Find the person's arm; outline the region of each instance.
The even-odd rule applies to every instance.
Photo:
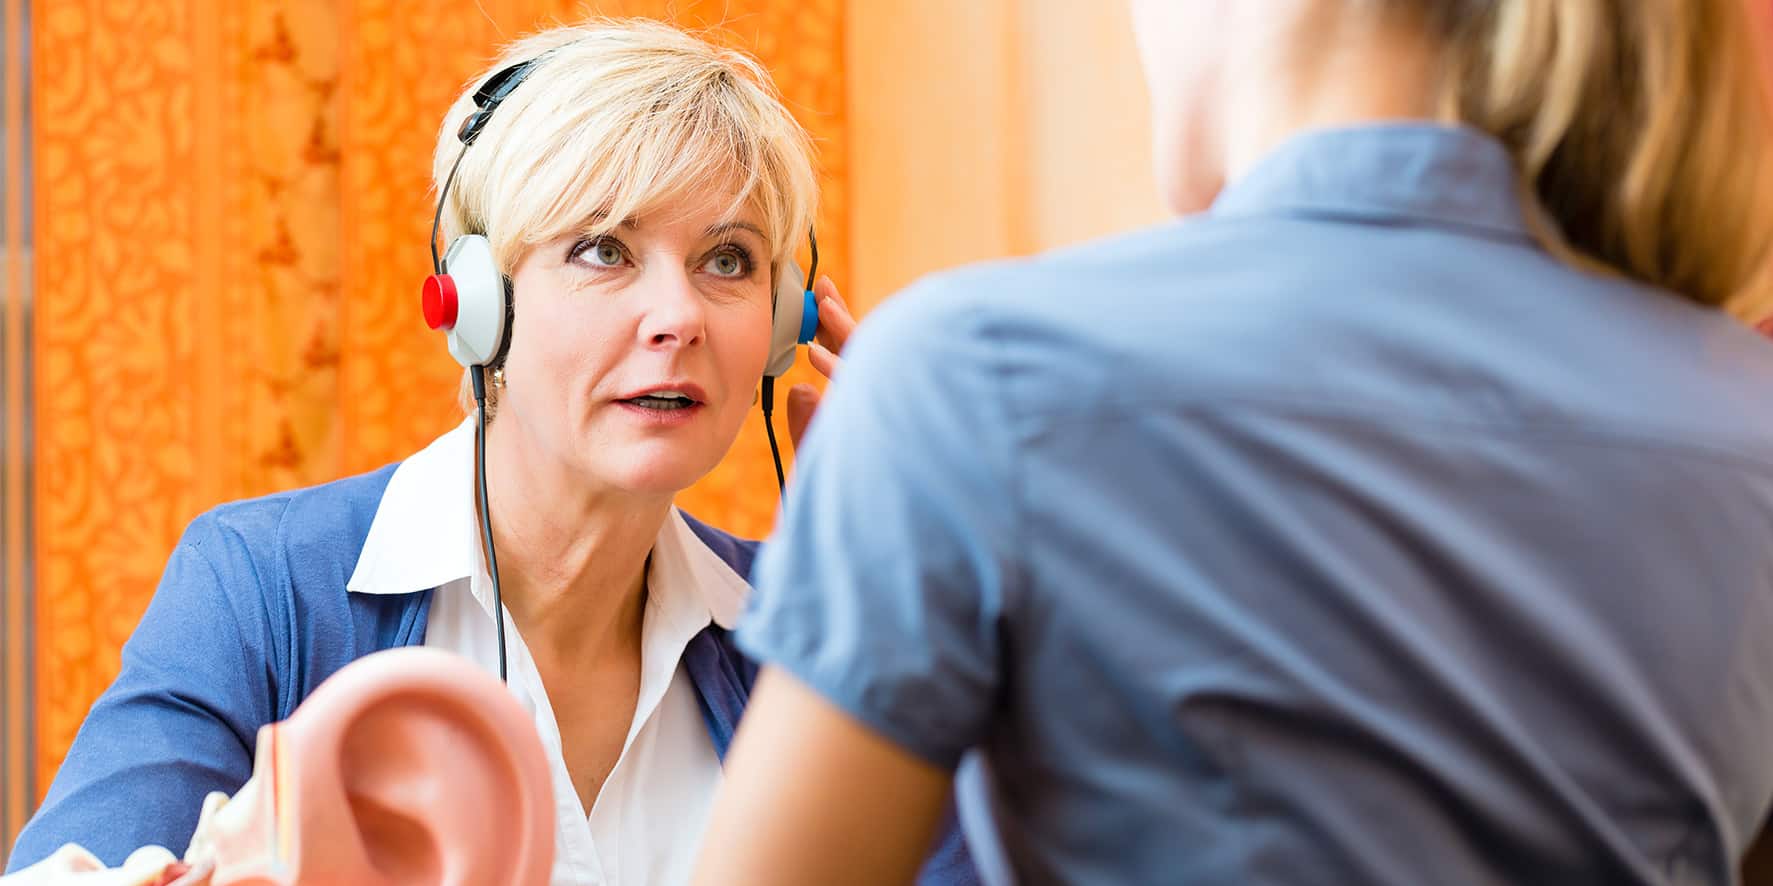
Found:
[[[206,517],[195,522],[171,557],[158,590],[123,651],[121,673],[89,711],[41,807],[21,833],[8,858],[9,873],[46,858],[67,843],[79,844],[108,866],[119,866],[137,848],[156,845],[182,852],[196,824],[204,796],[211,791],[233,792],[250,777],[257,728],[271,719],[272,689],[266,651],[265,606],[250,561],[234,538]]]
[[[695,883],[734,886],[746,884],[901,884],[910,883],[924,862],[944,816],[951,787],[950,775],[877,735],[787,673],[766,667],[761,675],[728,758],[728,775],[704,845]],[[765,808],[770,812],[759,817],[750,811]]]
[[[741,648],[768,669],[745,712],[716,807],[713,839],[705,844],[698,875],[703,883],[907,882],[931,852],[932,835],[948,810],[950,778],[963,754],[984,739],[999,703],[1001,642],[1014,620],[1014,491],[1009,480],[1009,423],[993,345],[976,334],[974,316],[948,290],[901,295],[868,319],[845,349],[845,366],[808,430],[776,534],[763,548],[752,576],[756,592],[735,636]],[[925,883],[977,882],[956,839],[953,852],[938,852],[922,873]]]

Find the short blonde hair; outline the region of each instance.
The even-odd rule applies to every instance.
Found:
[[[467,232],[488,236],[497,267],[508,276],[531,247],[571,233],[595,237],[667,200],[731,183],[738,187],[729,214],[754,205],[763,217],[773,276],[811,229],[816,208],[817,183],[810,139],[783,104],[766,70],[754,59],[657,21],[593,19],[578,25],[552,28],[513,42],[463,90],[442,121],[433,160],[434,189],[440,190],[461,157],[440,218],[442,244]],[[497,71],[530,59],[537,63],[501,104],[465,154],[457,132],[474,109],[473,93]]]
[[[1450,55],[1441,97],[1445,116],[1493,134],[1510,148],[1540,219],[1540,238],[1565,257],[1597,263],[1705,305],[1726,307],[1748,316],[1767,307],[1766,266],[1772,241],[1773,122],[1744,0],[1380,0],[1387,12],[1408,14],[1429,27]]]

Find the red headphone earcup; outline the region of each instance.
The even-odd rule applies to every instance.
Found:
[[[459,310],[459,297],[454,279],[447,274],[435,274],[426,278],[423,285],[421,304],[424,317],[429,329],[447,331],[455,328]]]
[[[500,352],[504,338],[507,306],[506,283],[496,264],[489,241],[482,235],[463,235],[452,241],[442,263],[446,273],[427,278],[422,301],[426,322],[433,329],[445,332],[451,355],[463,366],[488,365]]]

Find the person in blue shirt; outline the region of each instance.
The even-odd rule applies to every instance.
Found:
[[[745,598],[753,546],[677,511],[672,498],[716,467],[745,423],[761,378],[775,364],[776,286],[813,223],[816,181],[810,144],[756,61],[658,23],[595,21],[518,40],[460,96],[439,130],[434,172],[450,282],[428,281],[425,313],[463,363],[488,372],[484,460],[478,469],[474,418],[400,463],[361,477],[220,507],[190,525],[122,656],[121,674],[92,708],[36,815],[19,836],[8,865],[18,871],[75,842],[112,866],[146,844],[184,850],[209,792],[234,793],[249,779],[259,728],[287,717],[330,674],[373,651],[416,644],[455,652],[502,676],[529,713],[548,755],[555,800],[553,884],[680,883],[687,879],[755,669],[732,645],[730,633]],[[930,856],[925,883],[975,883],[958,831]],[[843,334],[847,315],[828,281],[821,282],[829,334]]]
[[[865,318],[809,431],[777,532],[761,553],[738,644],[766,664],[731,755],[697,881],[723,885],[904,882],[929,844],[953,779],[969,844],[987,882],[1111,884],[1729,884],[1773,794],[1773,349],[1719,307],[1749,309],[1773,229],[1768,111],[1741,0],[1199,0],[1134,0],[1134,22],[1149,86],[1158,181],[1178,221],[1104,242],[932,276]]]

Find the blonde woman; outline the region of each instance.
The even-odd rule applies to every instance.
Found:
[[[599,23],[548,31],[510,46],[443,119],[435,161],[445,243],[465,234],[484,235],[492,263],[510,282],[509,346],[488,357],[484,484],[504,613],[498,620],[477,510],[474,419],[397,465],[332,484],[224,506],[194,521],[172,557],[159,590],[123,653],[122,674],[92,709],[43,805],[9,858],[21,868],[74,841],[115,865],[139,845],[185,846],[207,791],[234,792],[248,777],[257,729],[287,716],[327,675],[373,650],[419,644],[457,652],[494,671],[507,663],[510,688],[534,715],[556,784],[554,884],[668,884],[685,880],[755,668],[733,650],[728,633],[746,596],[752,546],[676,511],[672,497],[714,468],[742,428],[771,347],[773,281],[812,225],[815,183],[809,144],[754,61],[656,23]],[[973,880],[958,838],[932,860],[929,882]],[[465,150],[462,123],[485,108],[473,95],[488,84],[503,98]],[[422,810],[411,810],[410,841],[425,841]],[[827,283],[829,319],[845,317]]]
[[[1134,0],[1164,198],[1185,221],[1060,254],[937,276],[864,321],[804,446],[777,538],[764,548],[739,645],[767,664],[730,761],[700,881],[721,884],[903,883],[930,842],[952,778],[959,777],[961,818],[986,881],[1099,884],[1727,884],[1773,800],[1773,352],[1723,311],[1764,267],[1773,224],[1768,120],[1740,0]]]

